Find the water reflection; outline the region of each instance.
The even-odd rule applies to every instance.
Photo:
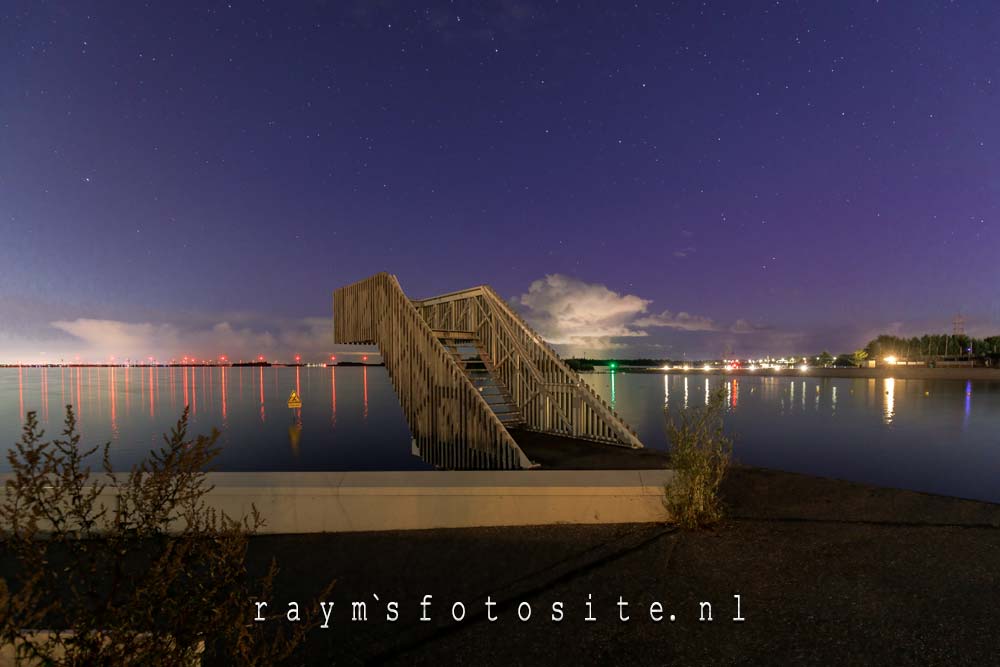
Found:
[[[331,366],[330,369],[331,402],[331,411],[330,422],[331,426],[336,426],[336,384],[335,367]]]
[[[81,394],[81,372],[78,367],[76,370],[76,395],[77,399],[76,403],[77,407],[77,413],[78,419],[82,420],[83,409],[82,405]]]
[[[972,388],[972,381],[967,381],[965,389],[964,417],[963,420],[963,430],[967,430],[971,410]]]
[[[191,414],[191,434],[204,433],[221,426],[223,450],[219,470],[265,470],[426,469],[425,462],[411,456],[410,433],[385,369],[372,367],[278,368],[269,371],[281,391],[266,395],[262,369],[246,368],[60,368],[60,383],[53,382],[54,368],[0,368],[0,437],[9,444],[18,440],[24,411],[35,410],[49,433],[58,432],[62,414],[44,407],[57,399],[74,404],[84,441],[89,445],[112,441],[113,461],[124,470],[161,441],[160,435],[172,427],[184,403],[197,401],[197,415]],[[662,409],[700,406],[702,392],[709,397],[722,381],[727,402],[726,428],[736,436],[736,456],[742,463],[868,482],[1000,501],[1000,491],[995,482],[1000,469],[1000,382],[827,378],[735,377],[614,373],[616,411],[637,430],[646,447],[666,448]],[[303,408],[284,418],[286,391],[294,385],[303,394]],[[604,400],[610,398],[609,374],[584,374]],[[140,381],[142,402],[135,411],[126,412],[125,382],[133,392]],[[232,373],[247,390],[230,393]],[[975,415],[971,410],[973,391],[977,402]],[[814,410],[795,409],[813,404]]]
[[[263,367],[259,367],[259,386],[260,398],[259,415],[261,423],[266,423],[265,402],[264,386],[263,375]]]
[[[43,367],[41,370],[42,374],[41,381],[41,398],[43,419],[47,422],[49,418],[48,403],[48,369]]]
[[[18,366],[18,386],[19,408],[18,413],[19,419],[23,419],[26,413],[24,406],[23,377],[23,370],[21,366]]]
[[[892,378],[886,378],[884,381],[884,393],[883,416],[883,420],[886,425],[892,424],[895,414],[895,380]]]
[[[894,378],[825,378],[730,376],[714,376],[708,380],[709,396],[717,380],[725,382],[728,410],[725,419],[726,430],[736,436],[736,456],[741,463],[1000,502],[1000,487],[996,483],[1000,469],[1000,380],[902,380]],[[623,392],[617,403],[617,412],[636,429],[645,446],[660,449],[668,447],[661,419],[665,404],[675,410],[700,406],[702,388],[703,377],[678,374],[620,374],[615,377]],[[610,395],[610,386],[599,373],[582,376],[604,399]],[[973,395],[976,400],[976,412],[971,411]]]
[[[612,410],[615,410],[616,402],[616,373],[614,369],[610,369],[610,406]]]
[[[117,407],[116,384],[116,368],[112,367],[108,369],[109,373],[110,412],[111,414],[111,427],[113,440],[118,438]],[[125,381],[125,389],[126,397],[128,394],[128,376],[126,368]]]
[[[291,408],[291,422],[288,428],[288,432],[290,448],[293,458],[297,459],[300,454],[300,444],[303,429],[302,412],[302,408]]]

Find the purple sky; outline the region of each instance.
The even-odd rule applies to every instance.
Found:
[[[0,6],[0,361],[218,354],[321,357],[331,351],[331,290],[380,270],[393,271],[414,298],[489,282],[569,354],[669,357],[839,352],[856,348],[877,332],[948,331],[960,311],[973,335],[1000,333],[1000,11],[993,2],[756,2],[551,4],[454,2],[413,9],[409,3],[216,2],[195,10],[186,3],[15,2]]]

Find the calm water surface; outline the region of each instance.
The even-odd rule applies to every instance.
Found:
[[[11,443],[18,440],[23,412],[34,409],[50,435],[60,430],[65,403],[74,404],[86,443],[111,441],[114,465],[126,468],[157,444],[188,403],[193,433],[219,428],[224,449],[217,467],[222,470],[411,470],[431,467],[411,454],[409,432],[384,367],[297,368],[48,368],[0,369],[0,442]],[[663,408],[673,411],[705,404],[708,394],[724,386],[727,397],[726,429],[736,437],[735,457],[743,463],[904,488],[1000,502],[1000,382],[983,381],[866,379],[587,373],[583,377],[630,423],[648,447],[666,448]],[[297,388],[304,402],[300,411],[286,407],[289,390]]]
[[[48,368],[0,369],[0,442],[9,443],[19,438],[19,414],[34,409],[50,436],[61,430],[67,402],[77,411],[79,429],[87,443],[111,441],[114,467],[129,467],[155,446],[162,444],[162,434],[175,424],[185,405],[190,405],[190,434],[207,433],[214,427],[221,432],[222,453],[216,468],[227,471],[342,470],[404,470],[432,468],[411,454],[409,430],[384,367],[295,368],[281,367],[232,368],[210,367],[164,368],[127,368]],[[289,392],[296,388],[302,400],[301,410],[287,408]],[[0,470],[10,469],[4,458]]]

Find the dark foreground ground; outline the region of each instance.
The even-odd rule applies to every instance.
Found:
[[[258,537],[252,542],[251,559],[257,568],[276,556],[282,569],[270,611],[281,616],[291,599],[306,605],[331,577],[336,579],[331,627],[312,632],[298,661],[310,664],[707,664],[997,664],[1000,659],[1000,506],[762,470],[734,470],[725,488],[732,509],[730,519],[710,532],[684,533],[660,525],[560,526]],[[351,621],[351,602],[367,601],[367,622]],[[465,603],[465,620],[453,622],[450,612],[455,601]],[[386,622],[387,602],[398,601],[399,621]],[[713,621],[698,621],[703,600],[711,603]],[[530,604],[531,619],[522,623],[516,615],[521,602]],[[432,621],[420,622],[422,598],[433,594],[427,613]],[[495,601],[496,622],[486,620],[486,596]],[[663,621],[650,620],[652,602],[662,603]],[[554,602],[563,602],[564,620],[551,621]],[[734,622],[738,593],[744,622]],[[595,621],[586,622],[589,599]],[[620,610],[619,595],[629,606]]]

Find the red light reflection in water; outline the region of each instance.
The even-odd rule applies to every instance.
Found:
[[[109,385],[110,407],[112,437],[117,440],[118,432],[116,405],[116,370],[113,366],[109,368]],[[127,386],[128,369],[125,369],[126,385]],[[127,397],[127,388],[126,395]]]
[[[242,402],[243,396],[243,385],[242,380],[243,370],[242,366],[239,370],[239,379],[238,381],[240,402]]]
[[[126,415],[127,417],[130,411],[130,403],[129,382],[131,370],[128,366],[124,370],[124,389],[126,408]]]
[[[76,395],[77,413],[77,417],[82,419],[82,415],[81,388],[81,370],[78,366],[76,369]]]
[[[176,391],[174,372],[174,368],[170,366],[169,371],[170,400],[172,412],[175,405],[175,389]]]
[[[335,425],[336,421],[336,392],[335,369],[332,365],[330,368],[331,376],[331,425]]]
[[[154,402],[155,392],[154,367],[151,366],[149,369],[149,393],[150,401],[149,399],[150,415],[151,419],[155,417],[155,413]]]
[[[220,372],[221,382],[221,410],[223,421],[225,421],[227,416],[227,368],[223,367]]]
[[[259,372],[260,398],[260,418],[263,423],[266,419],[264,400],[263,369],[263,367],[259,367]]]
[[[300,371],[298,365],[296,368],[296,393],[300,396],[301,396],[300,385]]]
[[[368,394],[367,371],[367,367],[364,367],[363,372],[363,418],[367,421],[368,413]]]
[[[19,420],[24,419],[25,415],[23,395],[23,371],[21,366],[19,364],[18,369],[18,382],[19,404]]]
[[[738,379],[734,378],[731,382],[730,408],[736,408],[738,403],[739,383]]]
[[[184,405],[185,409],[190,405],[189,398],[188,387],[188,383],[187,368],[182,366],[183,380],[183,393]]]
[[[61,374],[61,397],[60,402],[62,406],[65,406],[65,367],[60,368]]]
[[[197,414],[197,395],[196,372],[192,366],[191,371],[191,410],[192,416]]]

